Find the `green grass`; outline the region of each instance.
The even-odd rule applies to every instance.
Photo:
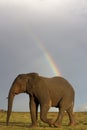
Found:
[[[0,112],[0,130],[35,130],[33,129],[40,130],[87,130],[87,112],[79,113],[81,112],[75,113],[75,116],[77,124],[76,126],[71,126],[73,127],[68,126],[69,120],[67,115],[66,112],[63,119],[62,126],[60,128],[50,127],[49,128],[48,124],[43,123],[40,119],[38,115],[38,125],[40,125],[36,128],[29,128],[30,123],[31,125],[30,113],[26,112],[12,112],[10,119],[9,126],[6,126],[6,112]],[[48,116],[48,118],[53,118],[51,119],[55,120],[57,116],[57,113],[49,113]]]

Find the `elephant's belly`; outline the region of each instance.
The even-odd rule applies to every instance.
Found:
[[[55,92],[55,89],[52,89],[52,92],[50,89],[50,95],[52,107],[58,106],[59,102],[60,102],[64,95],[64,91],[63,93],[62,89],[58,91],[57,89]]]
[[[60,103],[60,98],[55,98],[54,100],[54,97],[51,101],[52,105],[51,103],[52,107],[58,107],[59,101]]]
[[[52,105],[52,107],[58,107],[58,103],[53,102]]]

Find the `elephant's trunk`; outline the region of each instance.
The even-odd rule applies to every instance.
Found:
[[[8,100],[8,104],[7,117],[6,123],[8,126],[10,115],[11,115],[12,107],[14,96],[15,95],[11,92],[9,92]]]

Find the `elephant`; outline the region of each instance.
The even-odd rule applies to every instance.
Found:
[[[62,121],[64,112],[66,111],[68,114],[70,122],[69,125],[75,125],[75,121],[73,111],[74,104],[75,92],[73,88],[69,82],[64,78],[60,76],[61,77],[45,77],[41,76],[37,73],[31,72],[33,73],[20,74],[17,76],[13,82],[11,87],[9,91],[8,98],[8,104],[7,117],[6,122],[7,126],[9,123],[9,119],[11,114],[13,102],[15,95],[22,93],[25,93],[29,95],[30,99],[29,105],[30,107],[31,122],[32,121],[31,127],[35,127],[38,126],[37,120],[38,118],[38,105],[40,105],[40,119],[44,122],[49,124],[49,126],[56,127],[58,127],[62,125]],[[52,119],[48,119],[47,116],[48,112],[50,107],[55,107],[59,109],[58,115],[56,120],[54,122]]]

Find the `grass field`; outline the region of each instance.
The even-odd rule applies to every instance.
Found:
[[[35,130],[33,129],[40,130],[87,130],[87,112],[80,113],[82,112],[75,113],[75,116],[77,124],[76,126],[71,126],[73,127],[68,126],[69,120],[67,115],[66,112],[63,119],[62,126],[60,128],[50,127],[49,128],[48,124],[43,123],[40,119],[38,115],[38,127],[36,128],[29,128],[29,126],[31,123],[30,114],[27,112],[22,112],[16,113],[18,112],[12,112],[10,119],[10,121],[9,126],[6,126],[6,112],[0,112],[0,130]],[[55,120],[57,116],[57,113],[48,113],[48,118],[53,118],[51,119]]]

